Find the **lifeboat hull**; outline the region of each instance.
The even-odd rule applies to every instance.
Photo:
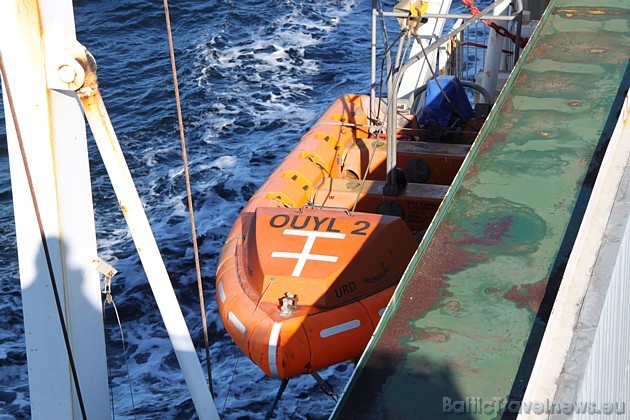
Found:
[[[249,220],[245,234],[226,244],[222,254],[232,256],[224,259],[217,276],[217,291],[220,313],[227,330],[245,354],[269,376],[285,378],[315,371],[334,364],[358,357],[362,353],[387,305],[396,285],[417,245],[416,240],[400,218],[366,213],[349,214],[338,210],[313,209],[295,210],[272,208],[258,208]]]

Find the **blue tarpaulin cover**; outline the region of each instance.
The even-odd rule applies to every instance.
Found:
[[[433,125],[448,126],[451,120],[453,113],[452,107],[443,95],[442,90],[443,90],[462,118],[466,121],[473,117],[474,113],[464,89],[459,80],[453,76],[439,76],[435,79],[431,79],[427,84],[425,104],[418,118],[419,125]]]

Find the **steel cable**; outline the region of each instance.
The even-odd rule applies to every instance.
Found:
[[[172,72],[178,120],[185,178],[192,239],[199,298],[205,349],[206,363],[208,378],[208,384],[211,395],[213,395],[213,390],[209,346],[209,341],[201,274],[196,229],[195,225],[193,205],[189,170],[186,144],[184,132],[180,97],[179,93],[177,73],[173,41],[168,3],[168,0],[164,0],[164,7]]]

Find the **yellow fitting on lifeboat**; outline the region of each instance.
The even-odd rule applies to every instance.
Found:
[[[410,13],[414,16],[420,16],[424,14],[428,9],[429,3],[425,1],[418,1],[414,2],[410,2]]]
[[[426,22],[426,19],[422,19],[422,15],[427,12],[429,5],[428,1],[414,0],[403,0],[394,7],[394,11],[397,12],[407,13],[408,17],[398,19],[399,24],[403,30],[408,29],[413,33],[417,31],[417,28]]]

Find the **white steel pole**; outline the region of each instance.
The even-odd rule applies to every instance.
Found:
[[[492,102],[497,98],[497,84],[499,72],[501,68],[501,59],[503,55],[502,51],[504,43],[504,38],[497,34],[495,30],[491,28],[490,30],[483,71],[482,71],[480,84],[490,93]],[[507,14],[507,4],[504,6],[499,6],[493,10],[493,16],[499,16]],[[497,21],[498,26],[506,27],[507,23],[504,21]],[[495,2],[504,1],[502,0],[496,0]]]
[[[0,0],[0,50],[6,72],[2,82],[17,239],[32,419],[70,419],[83,417],[77,397],[77,385],[73,380],[44,250],[17,135],[19,129],[41,217],[41,221],[67,330],[86,416],[91,419],[110,419],[109,399],[99,277],[91,263],[97,256],[89,167],[84,119],[74,93],[51,90],[52,86],[63,89],[64,72],[56,64],[59,39],[72,42],[75,38],[72,4],[70,0]]]

